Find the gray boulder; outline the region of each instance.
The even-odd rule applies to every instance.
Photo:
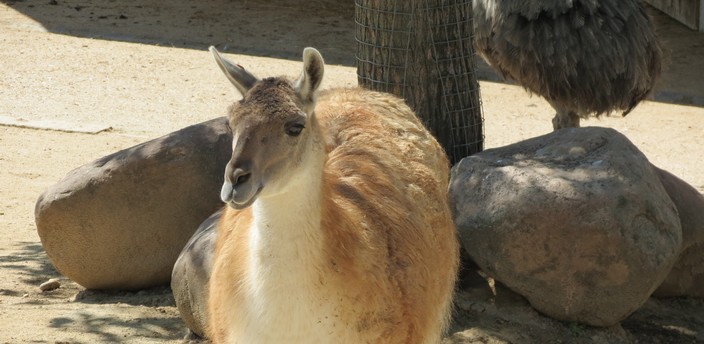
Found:
[[[207,307],[208,285],[212,270],[215,245],[217,234],[217,225],[222,213],[222,209],[203,222],[193,236],[188,242],[179,256],[174,266],[171,279],[171,287],[177,307],[183,320],[191,333],[199,337],[204,337],[207,323]]]
[[[684,181],[664,170],[655,168],[665,189],[678,210],[683,234],[682,252],[667,278],[654,293],[655,296],[666,297],[686,296],[704,298],[704,196]]]
[[[480,268],[528,300],[534,308],[547,315],[560,320],[579,322],[596,326],[610,326],[625,318],[644,303],[655,289],[665,280],[680,252],[682,236],[677,210],[648,160],[626,137],[612,129],[590,127],[566,129],[504,147],[487,150],[464,159],[453,168],[450,189],[455,221],[464,248]]]
[[[45,250],[51,261],[62,274],[88,289],[115,289],[132,290],[167,284],[170,280],[173,265],[183,247],[201,222],[222,206],[219,195],[224,173],[224,167],[231,155],[231,137],[225,117],[201,123],[102,158],[74,170],[40,196],[35,206],[35,218],[38,232]]]

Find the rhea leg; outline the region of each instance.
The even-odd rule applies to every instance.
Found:
[[[554,130],[556,131],[563,128],[580,127],[580,118],[576,112],[568,110],[563,108],[559,108],[555,107],[556,111],[556,115],[552,120]]]

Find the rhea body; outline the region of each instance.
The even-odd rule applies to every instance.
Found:
[[[661,72],[663,53],[653,25],[641,0],[474,0],[473,7],[475,34],[475,46],[482,57],[503,76],[514,80],[526,89],[545,98],[556,111],[553,123],[554,130],[569,127],[579,127],[580,119],[620,111],[624,116],[650,94]]]
[[[229,109],[230,126],[233,132],[233,154],[226,168],[221,197],[228,205],[219,224],[213,271],[210,283],[208,336],[217,343],[438,343],[448,322],[458,263],[458,246],[447,198],[449,165],[443,150],[410,109],[397,97],[356,88],[317,91],[322,80],[324,63],[316,49],[305,48],[302,75],[292,82],[280,77],[260,79],[222,57],[215,49],[211,48],[221,69],[244,97]]]

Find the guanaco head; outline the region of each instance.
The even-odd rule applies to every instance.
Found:
[[[303,52],[303,73],[293,84],[284,78],[267,78],[260,80],[240,66],[232,63],[223,57],[214,47],[209,47],[217,63],[221,69],[243,97],[240,101],[233,104],[229,110],[229,122],[233,135],[233,149],[232,156],[225,169],[225,179],[221,191],[221,200],[233,207],[239,209],[248,207],[259,197],[276,194],[283,191],[287,185],[287,181],[295,180],[303,169],[317,136],[317,124],[314,113],[316,91],[322,81],[324,62],[319,52],[313,48],[306,48]]]

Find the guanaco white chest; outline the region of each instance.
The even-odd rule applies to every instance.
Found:
[[[232,321],[231,328],[245,327],[237,339],[227,339],[231,343],[314,343],[325,337],[329,343],[337,342],[341,331],[345,331],[346,325],[339,323],[339,307],[324,273],[327,267],[321,266],[322,239],[319,234],[320,228],[319,194],[304,190],[296,190],[298,186],[315,184],[316,180],[307,180],[305,173],[289,193],[303,197],[289,201],[285,195],[252,204],[252,209],[254,221],[248,230],[249,264],[246,277],[248,287],[241,291],[244,304],[230,308],[238,314]],[[250,318],[257,320],[242,324],[242,320]],[[307,201],[300,198],[312,198]]]

